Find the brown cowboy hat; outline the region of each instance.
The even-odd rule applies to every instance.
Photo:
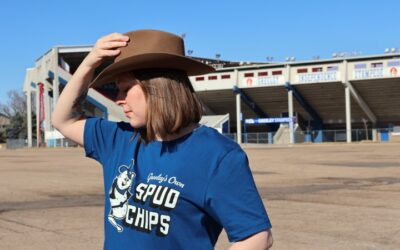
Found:
[[[129,71],[134,70],[157,68],[164,69],[172,69],[183,70],[190,76],[210,73],[215,71],[215,68],[185,56],[184,42],[182,38],[173,34],[167,32],[156,30],[137,30],[123,34],[130,37],[130,39],[127,46],[120,48],[121,52],[114,60],[114,62],[99,73],[97,77],[91,82],[90,87],[97,87],[103,84],[113,82],[118,74]]]

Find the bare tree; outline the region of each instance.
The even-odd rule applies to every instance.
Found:
[[[9,117],[12,117],[18,114],[22,116],[26,115],[26,98],[23,92],[15,90],[12,90],[7,92],[8,100],[6,104],[0,103],[0,112]]]
[[[26,107],[27,103],[26,98],[23,91],[12,90],[7,93],[8,99],[6,104],[0,103],[0,112],[10,118],[10,123],[7,127],[5,135],[1,135],[9,139],[20,138],[27,138],[27,112]],[[32,114],[33,121],[33,125],[35,128],[35,118],[36,120],[35,114]]]

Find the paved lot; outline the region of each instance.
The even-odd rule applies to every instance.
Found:
[[[250,146],[246,148],[257,185],[266,205],[273,224],[274,249],[400,249],[400,144],[392,143],[382,144],[360,143],[358,144],[333,144],[274,147]],[[102,176],[100,167],[95,161],[84,158],[82,149],[27,149],[23,150],[0,150],[0,249],[101,249],[103,238]],[[222,234],[215,249],[226,249],[228,245],[225,235]]]

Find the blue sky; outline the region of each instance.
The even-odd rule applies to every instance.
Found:
[[[58,45],[82,45],[93,44],[98,37],[115,31],[120,32],[146,28],[159,29],[178,34],[186,33],[186,49],[193,49],[193,56],[214,57],[216,53],[221,54],[221,59],[240,61],[265,61],[267,56],[273,56],[275,61],[282,61],[289,56],[294,56],[299,60],[308,60],[315,56],[322,58],[330,58],[333,52],[344,51],[351,52],[356,51],[366,55],[383,53],[386,47],[400,47],[399,16],[400,0],[369,0],[359,1],[344,0],[326,1],[320,0],[252,1],[212,0],[190,1],[150,1],[86,0],[50,1],[38,0],[34,1],[8,0],[0,4],[0,30],[1,34],[0,45],[1,58],[0,63],[0,102],[5,103],[7,90],[22,89],[26,68],[34,66],[35,60],[52,47]]]

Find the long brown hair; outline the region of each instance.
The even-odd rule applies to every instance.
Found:
[[[146,127],[141,129],[141,139],[147,142],[155,140],[157,135],[163,138],[168,135],[172,135],[178,133],[182,129],[193,123],[198,123],[203,113],[203,109],[201,104],[186,73],[182,71],[165,69],[152,69],[131,72],[135,78],[139,80],[139,85],[142,89],[145,95],[147,103],[147,122]]]

